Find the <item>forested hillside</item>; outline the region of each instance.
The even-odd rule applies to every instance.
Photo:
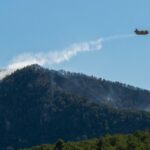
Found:
[[[0,146],[2,150],[9,146],[16,148],[25,147],[47,143],[51,143],[55,142],[60,138],[61,138],[67,141],[74,140],[80,140],[98,137],[105,134],[126,133],[130,133],[139,130],[149,129],[150,125],[150,113],[148,112],[138,110],[143,108],[146,103],[149,104],[149,92],[147,91],[131,87],[121,85],[123,84],[110,82],[92,77],[89,77],[85,75],[66,73],[64,72],[50,71],[39,66],[33,65],[17,71],[13,74],[7,77],[0,82]],[[95,92],[95,97],[99,96],[94,90],[94,84],[100,95],[109,95],[109,84],[116,92],[116,96],[123,92],[118,92],[120,87],[120,91],[124,91],[125,94],[117,97],[124,97],[129,96],[129,101],[123,102],[126,103],[130,102],[130,97],[136,96],[134,100],[137,105],[131,109],[121,109],[118,104],[118,109],[115,109],[114,105],[108,104],[103,101],[99,101],[95,98],[94,101],[92,98]],[[100,89],[96,87],[96,86],[102,87]],[[141,102],[141,108],[140,107],[139,102]],[[63,86],[66,85],[66,88]],[[103,92],[100,90],[103,89]]]
[[[8,84],[8,85],[5,86],[9,86],[9,84],[12,84],[18,86],[18,82],[23,82],[19,84],[21,85],[25,85],[29,88],[35,87],[34,83],[45,88],[49,88],[53,93],[53,89],[57,88],[58,89],[68,94],[68,93],[71,94],[76,95],[80,97],[83,97],[92,101],[105,104],[115,108],[122,109],[129,109],[144,110],[149,111],[150,109],[150,91],[141,89],[139,88],[124,84],[117,82],[113,82],[92,76],[88,76],[83,74],[77,73],[66,72],[62,70],[58,71],[45,69],[37,65],[32,65],[30,66],[25,68],[17,71],[13,74],[4,80],[3,84]]]

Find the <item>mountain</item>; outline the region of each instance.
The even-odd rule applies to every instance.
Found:
[[[73,140],[90,139],[88,138],[98,137],[105,134],[124,133],[130,133],[139,130],[149,129],[150,125],[150,113],[141,110],[149,106],[149,91],[143,90],[125,85],[91,77],[81,74],[72,73],[61,71],[57,71],[45,69],[37,65],[32,65],[17,71],[1,80],[0,85],[0,146],[2,150],[9,146],[13,146],[16,150],[19,147],[28,147],[34,145],[53,142],[60,138],[68,141]],[[113,95],[110,100],[103,98],[110,96],[113,92]],[[119,103],[119,99],[123,103]],[[118,97],[118,100],[114,99]],[[126,100],[126,102],[122,101]],[[126,108],[133,108],[129,109]]]
[[[49,91],[53,92],[53,88],[56,88],[63,92],[67,94],[72,94],[81,97],[83,97],[91,101],[104,104],[109,105],[112,107],[120,109],[129,109],[150,111],[150,91],[138,88],[128,85],[117,82],[113,82],[91,76],[88,76],[83,74],[66,72],[62,70],[58,71],[45,69],[37,65],[33,65],[17,71],[16,72],[4,80],[4,81],[9,82],[10,78],[12,81],[14,86],[15,82],[23,82],[22,85],[27,84],[31,89],[32,87],[32,83],[34,82],[37,84],[41,84],[45,89],[46,87],[52,89]]]

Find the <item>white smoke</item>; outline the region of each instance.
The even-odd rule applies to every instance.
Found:
[[[81,43],[71,45],[71,46],[60,51],[49,52],[45,53],[29,54],[22,54],[14,58],[7,67],[8,68],[4,71],[1,71],[0,74],[0,79],[4,78],[5,76],[10,74],[15,71],[15,70],[20,69],[26,66],[34,64],[38,64],[42,66],[47,65],[59,64],[65,61],[67,61],[71,59],[72,57],[77,55],[78,53],[83,52],[93,51],[100,50],[102,47],[102,39],[99,39],[95,41],[92,41]]]
[[[14,71],[10,70],[6,70],[8,69],[4,70],[0,70],[0,80],[4,78],[6,76],[12,73]]]
[[[116,40],[130,38],[138,36],[135,34],[121,34],[123,35],[118,35],[110,36],[105,38],[104,37],[102,41],[109,41]]]
[[[137,36],[134,34],[122,34],[124,35],[119,35],[111,36],[104,38],[98,39],[94,41],[85,42],[81,43],[74,44],[69,47],[62,50],[58,51],[43,53],[35,53],[37,54],[30,53],[26,54],[22,54],[14,58],[6,68],[6,70],[0,71],[0,79],[4,78],[7,75],[9,75],[15,71],[15,70],[20,69],[26,66],[34,64],[38,64],[42,66],[47,65],[59,64],[65,61],[67,61],[71,59],[74,56],[81,52],[85,52],[99,50],[102,48],[102,42],[105,42],[115,40],[124,39],[133,37]]]

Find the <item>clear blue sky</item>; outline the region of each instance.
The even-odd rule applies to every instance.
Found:
[[[26,52],[44,52],[62,49],[76,42],[82,42],[90,40],[94,40],[100,37],[104,37],[123,34],[129,34],[133,32],[136,27],[139,28],[150,29],[150,0],[23,0],[25,1],[17,0],[4,0],[0,2],[0,67],[3,68],[9,63],[12,58],[19,54]],[[138,37],[127,39],[116,40],[103,43],[103,47],[101,51],[80,54],[74,57],[69,61],[51,67],[54,69],[63,69],[78,72],[82,72],[90,75],[94,75],[100,77],[110,80],[122,82],[143,88],[150,89],[150,71],[149,67],[150,63],[150,37],[148,36]]]

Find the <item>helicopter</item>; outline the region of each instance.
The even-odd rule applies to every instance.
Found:
[[[141,30],[135,29],[134,33],[135,31],[135,34],[140,35],[145,35],[149,34],[149,31],[147,30]]]

